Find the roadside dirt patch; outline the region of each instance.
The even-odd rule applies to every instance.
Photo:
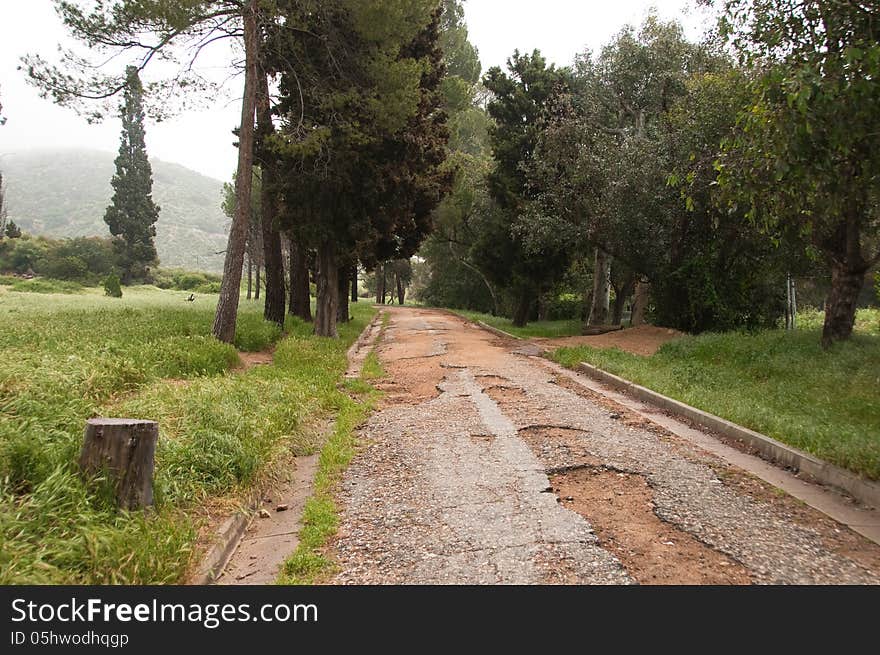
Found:
[[[627,570],[642,585],[746,585],[752,582],[748,570],[735,560],[702,543],[689,534],[659,519],[654,512],[653,493],[643,476],[595,467],[590,467],[550,476],[551,484],[562,505],[580,514],[592,525],[602,546],[615,554]]]
[[[247,371],[257,366],[270,365],[274,362],[274,351],[254,352],[239,352],[240,365],[236,368]]]
[[[645,325],[594,336],[578,336],[553,339],[539,338],[531,339],[531,341],[545,347],[552,348],[586,346],[603,349],[618,348],[624,351],[638,355],[647,356],[653,355],[664,344],[684,336],[681,332],[666,328]]]

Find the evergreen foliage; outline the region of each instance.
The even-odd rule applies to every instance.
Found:
[[[111,204],[107,209],[104,219],[115,239],[114,244],[124,284],[135,282],[148,279],[149,267],[158,263],[158,258],[154,240],[156,232],[155,225],[159,215],[159,208],[152,200],[152,169],[146,153],[144,115],[142,102],[143,88],[136,68],[132,66],[127,68],[128,82],[121,107],[122,132],[119,154],[115,161],[116,171],[111,183],[114,190]]]
[[[117,298],[121,298],[123,294],[121,287],[119,276],[115,273],[111,273],[104,281],[104,288],[106,296]]]

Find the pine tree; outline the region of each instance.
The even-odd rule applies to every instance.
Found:
[[[157,263],[157,253],[154,241],[155,225],[160,209],[152,200],[152,170],[146,153],[143,102],[143,88],[136,67],[130,66],[127,70],[127,84],[121,109],[122,130],[119,154],[115,161],[116,171],[111,183],[114,190],[112,203],[107,209],[104,219],[114,237],[114,244],[124,284],[130,284],[134,281],[143,281],[148,273],[148,267]]]

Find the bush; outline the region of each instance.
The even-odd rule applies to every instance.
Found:
[[[104,280],[104,285],[105,295],[110,297],[121,298],[123,294],[121,287],[120,280],[117,274],[112,273]]]
[[[47,260],[41,272],[45,272],[49,277],[61,280],[82,280],[88,276],[89,270],[87,263],[78,256],[67,256],[57,259]]]
[[[584,306],[584,301],[582,297],[576,294],[570,293],[564,293],[547,299],[546,314],[546,320],[550,321],[567,320],[572,320],[580,317]]]
[[[202,293],[218,293],[221,277],[218,275],[207,273],[187,271],[180,269],[156,269],[152,274],[154,286],[162,289],[197,292]]]
[[[201,284],[194,289],[195,293],[206,294],[216,294],[220,293],[221,287],[221,282],[210,282],[209,283]]]

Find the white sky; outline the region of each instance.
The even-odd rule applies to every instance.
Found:
[[[484,71],[495,65],[502,66],[516,48],[526,52],[538,47],[550,62],[565,65],[586,48],[597,50],[628,23],[640,23],[651,6],[664,18],[680,17],[695,38],[707,20],[693,8],[691,0],[465,0],[465,7],[471,40],[479,49]],[[3,154],[34,148],[57,147],[83,147],[115,152],[118,146],[119,126],[115,118],[92,127],[72,111],[54,106],[50,101],[40,99],[36,91],[24,82],[24,74],[16,69],[20,57],[27,53],[39,53],[51,61],[59,42],[64,42],[65,32],[55,14],[51,0],[0,0],[0,101],[8,121],[0,130],[0,166]],[[239,81],[237,77],[228,86],[226,94],[203,111],[189,113],[163,123],[147,125],[147,146],[151,157],[183,165],[215,178],[227,180],[235,168],[236,156],[231,129],[239,123]],[[223,54],[222,50],[212,56],[215,60]]]

